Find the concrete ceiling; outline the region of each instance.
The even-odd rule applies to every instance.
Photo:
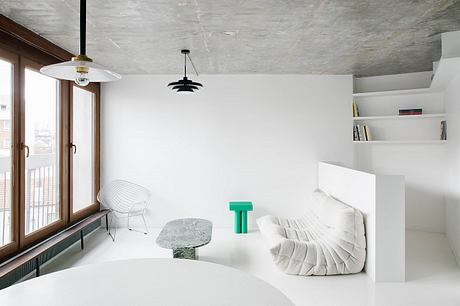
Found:
[[[460,30],[460,0],[240,0],[114,0],[108,1],[88,0],[88,43],[87,52],[95,61],[123,74],[172,74],[181,73],[183,60],[179,51],[183,47],[191,48],[191,55],[200,74],[354,74],[360,76],[380,75],[430,70],[433,59],[438,59],[440,52],[440,32]],[[5,15],[73,53],[78,53],[79,27],[78,14],[79,0],[0,0],[0,12]]]

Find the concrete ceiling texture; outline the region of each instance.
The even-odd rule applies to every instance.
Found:
[[[359,76],[371,76],[431,70],[432,61],[440,57],[440,32],[460,30],[460,0],[221,0],[87,0],[87,54],[97,62],[123,74],[177,74],[182,72],[183,59],[179,49],[189,48],[195,65],[201,74],[353,74]],[[0,0],[0,13],[6,16],[75,54],[78,54],[79,30],[79,0]]]

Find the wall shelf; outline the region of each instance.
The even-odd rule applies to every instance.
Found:
[[[375,120],[391,120],[412,119],[419,119],[438,118],[442,118],[446,117],[446,113],[441,113],[437,114],[432,114],[412,115],[400,115],[380,116],[371,116],[353,117],[353,121]]]
[[[437,92],[430,88],[419,88],[417,89],[411,89],[395,90],[383,91],[375,92],[371,92],[353,93],[352,96],[356,98],[357,97],[369,97],[390,96],[396,96],[407,95],[424,94]]]
[[[358,144],[369,144],[367,145],[374,144],[443,144],[447,142],[447,140],[376,140],[372,141],[353,141],[353,143]]]

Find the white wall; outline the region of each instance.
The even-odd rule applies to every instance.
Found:
[[[175,94],[166,85],[169,81],[177,80],[179,76],[126,76],[119,82],[104,84],[102,89],[101,142],[101,164],[102,183],[118,178],[134,181],[149,188],[153,194],[153,204],[150,211],[149,222],[151,226],[157,226],[171,219],[190,216],[198,216],[212,220],[216,226],[231,226],[234,218],[227,208],[229,200],[252,200],[256,211],[250,215],[251,219],[268,213],[294,216],[302,213],[304,205],[317,183],[316,174],[317,162],[323,160],[338,161],[349,167],[353,165],[353,149],[351,139],[351,105],[352,76],[268,75],[211,76],[200,76],[197,80],[203,83],[205,87],[200,93],[186,96]]]
[[[447,114],[447,129],[448,137],[446,165],[447,178],[446,211],[446,232],[448,239],[460,265],[460,75],[457,75],[457,78],[451,82],[445,94],[445,98]]]
[[[406,228],[439,232],[445,232],[445,164],[446,144],[357,144],[355,150],[356,167],[362,170],[378,174],[395,175],[404,175],[406,184]],[[444,97],[442,93],[429,93],[431,94],[380,97],[370,99],[360,103],[360,110],[363,116],[376,115],[396,115],[399,108],[423,107],[424,112],[431,113],[441,113],[445,112]],[[378,136],[382,134],[393,139],[423,139],[427,137],[431,139],[439,139],[441,118],[420,120],[378,121],[369,123],[374,135]],[[429,87],[431,73],[427,72],[398,75],[356,79],[354,86],[362,92],[371,91],[381,91],[393,89],[425,88]]]
[[[405,280],[405,210],[404,206],[405,198],[405,188],[404,177],[399,175],[377,175],[328,163],[320,162],[318,169],[318,187],[333,197],[358,209],[363,213],[365,223],[367,256],[366,257],[365,270],[374,282],[392,282]]]
[[[433,144],[400,144],[382,145],[361,145],[356,151],[359,169],[384,175],[404,175],[406,186],[406,228],[444,233],[445,229],[445,206],[444,202],[445,176],[444,159],[446,150],[445,145]]]

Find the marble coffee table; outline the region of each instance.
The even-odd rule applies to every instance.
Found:
[[[163,248],[172,249],[174,258],[191,259],[198,259],[197,248],[205,245],[210,242],[212,234],[212,223],[207,220],[195,218],[187,218],[183,219],[179,219],[168,222],[163,228],[156,241],[159,246]]]

